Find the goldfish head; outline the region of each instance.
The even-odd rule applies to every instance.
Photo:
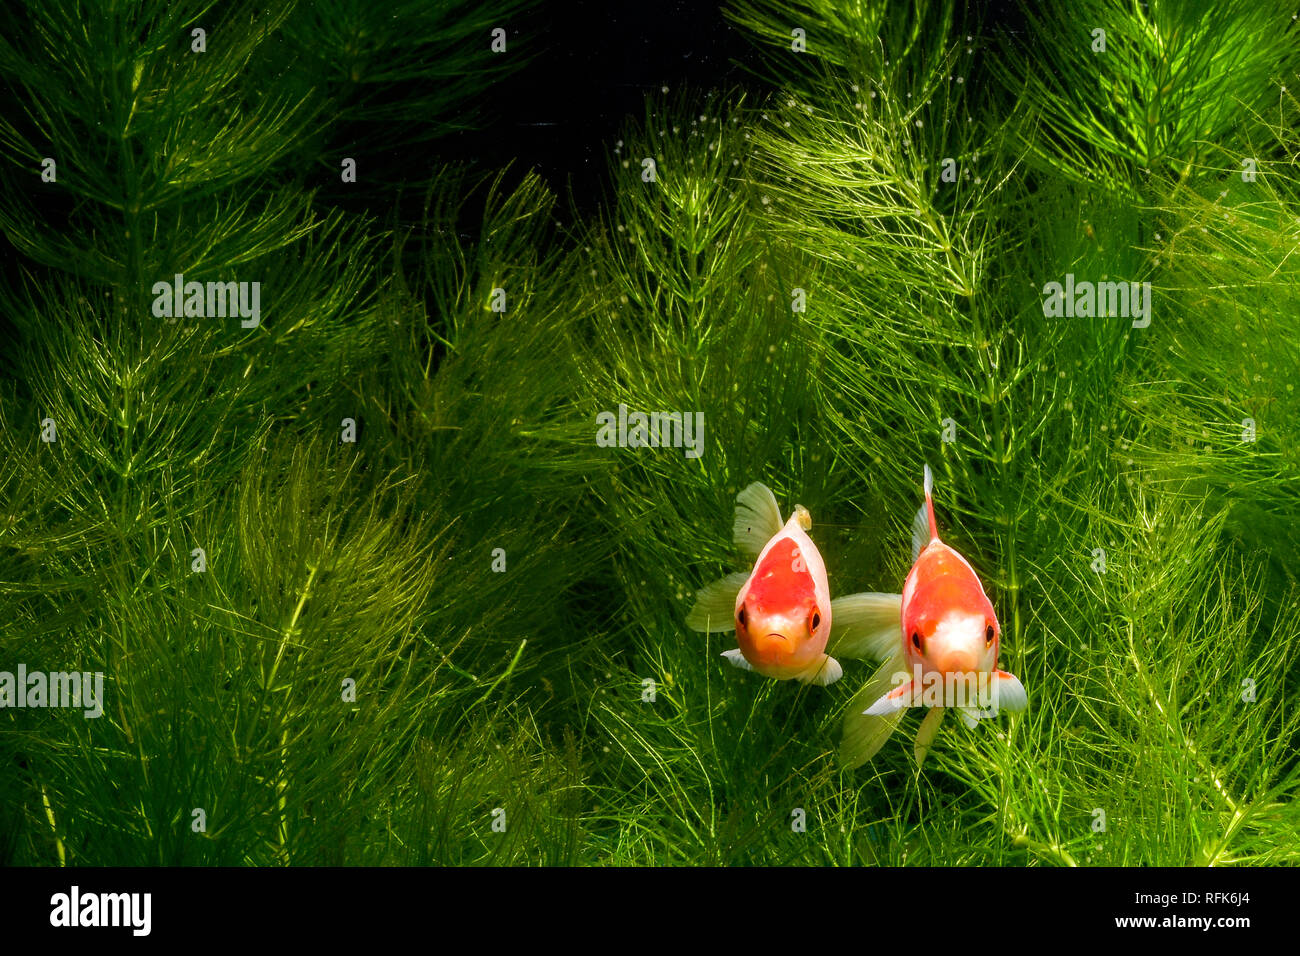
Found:
[[[996,668],[1000,628],[991,606],[985,598],[983,607],[964,608],[959,606],[947,606],[939,614],[925,613],[921,608],[904,621],[904,635],[909,662],[921,664],[923,670],[947,674],[988,673]]]
[[[909,666],[920,665],[923,671],[945,674],[988,673],[996,668],[1000,630],[994,610],[974,570],[960,554],[936,538],[920,552],[904,586],[902,598],[902,622],[905,650]]]
[[[813,600],[769,606],[760,598],[752,594],[740,605],[736,615],[736,631],[738,643],[746,659],[757,668],[774,669],[795,665],[804,665],[823,652],[827,640],[823,616]]]
[[[789,535],[774,542],[757,564],[750,580],[738,596],[735,611],[736,637],[743,656],[756,671],[772,677],[785,678],[804,671],[823,654],[830,631],[831,617],[827,590],[815,577],[825,578],[824,566],[810,539]]]

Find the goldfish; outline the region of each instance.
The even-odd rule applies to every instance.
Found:
[[[774,493],[761,482],[751,483],[737,495],[732,539],[739,549],[756,558],[750,573],[735,572],[700,589],[685,622],[695,631],[719,633],[733,629],[739,646],[722,654],[733,665],[777,680],[796,679],[807,684],[828,685],[842,677],[842,665],[824,652],[832,627],[833,609],[824,561],[808,534],[812,517],[803,505],[796,505],[790,518],[783,523]]]
[[[855,768],[874,756],[894,731],[907,707],[930,707],[919,728],[913,749],[918,765],[922,764],[947,709],[955,709],[969,728],[1000,710],[1023,711],[1029,702],[1024,687],[1015,676],[996,667],[1000,646],[1000,627],[992,605],[975,571],[963,556],[940,539],[934,513],[932,472],[927,464],[924,471],[924,503],[913,520],[913,564],[900,594],[870,593],[846,598],[836,610],[847,623],[834,647],[842,656],[879,658],[885,662],[850,703],[840,749],[841,763]]]

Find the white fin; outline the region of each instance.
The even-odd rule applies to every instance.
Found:
[[[722,653],[722,656],[728,660],[732,665],[744,670],[750,671],[754,670],[753,666],[745,659],[741,650],[737,648]]]
[[[850,769],[860,766],[875,756],[897,727],[905,711],[901,709],[882,716],[868,716],[863,713],[864,709],[893,687],[893,674],[907,670],[901,652],[880,666],[868,681],[847,705],[839,754],[840,764]]]
[[[975,708],[967,707],[959,707],[958,713],[964,725],[969,729],[975,729],[981,716],[981,712]]]
[[[1019,680],[1013,675],[1008,672],[999,670],[994,672],[996,695],[995,699],[998,710],[1021,711],[1026,710],[1028,705],[1027,692]]]
[[[947,708],[936,707],[930,709],[920,726],[915,740],[914,755],[919,769],[924,762],[926,756],[936,736]]]
[[[881,716],[903,710],[914,705],[914,699],[916,695],[915,681],[909,681],[905,684],[894,688],[887,693],[881,696],[868,708],[863,713],[868,716]]]
[[[783,526],[778,505],[772,491],[762,482],[753,482],[737,495],[733,531],[733,539],[736,546],[756,559],[770,539],[781,531]]]
[[[851,659],[885,660],[897,652],[901,645],[901,595],[878,592],[862,592],[837,598],[831,601],[832,632],[827,645],[827,651]]]
[[[833,657],[823,654],[820,660],[814,663],[805,673],[798,676],[800,682],[821,686],[826,686],[840,679],[843,673],[842,667]]]
[[[915,514],[912,524],[912,559],[914,563],[930,540],[927,509],[924,503]]]
[[[717,633],[733,630],[735,626],[736,600],[740,591],[751,576],[744,572],[737,572],[710,583],[697,592],[695,602],[686,618],[687,627],[697,631]]]
[[[792,516],[804,531],[810,530],[812,526],[812,521],[810,513],[804,506],[796,503]]]
[[[924,479],[923,484],[925,501],[913,519],[912,528],[913,561],[914,563],[925,546],[938,537],[936,528],[933,523],[933,505],[932,501],[933,481],[933,475],[928,463],[924,467]]]

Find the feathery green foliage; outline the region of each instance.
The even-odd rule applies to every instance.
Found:
[[[1150,188],[1138,175],[1189,177],[1210,158],[1248,138],[1255,125],[1254,113],[1277,100],[1276,78],[1293,76],[1300,64],[1292,6],[1285,3],[1235,0],[1208,5],[1162,0],[1139,6],[1122,0],[1083,0],[1068,7],[1022,4],[1031,27],[1027,44],[994,62],[1011,87],[1022,92],[1020,121],[1034,158],[1063,177],[1148,196]]]

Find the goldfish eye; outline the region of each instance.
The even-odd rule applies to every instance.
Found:
[[[747,620],[746,607],[742,605],[742,606],[738,613],[738,619],[741,626],[743,627],[747,626]]]
[[[820,614],[816,611],[814,611],[811,618],[811,630],[816,631],[820,624]]]
[[[991,624],[986,627],[986,631],[985,635],[986,639],[986,644],[991,644],[994,639],[995,635],[994,627]]]
[[[919,632],[913,632],[911,638],[913,646],[919,651],[922,649],[921,638]]]

